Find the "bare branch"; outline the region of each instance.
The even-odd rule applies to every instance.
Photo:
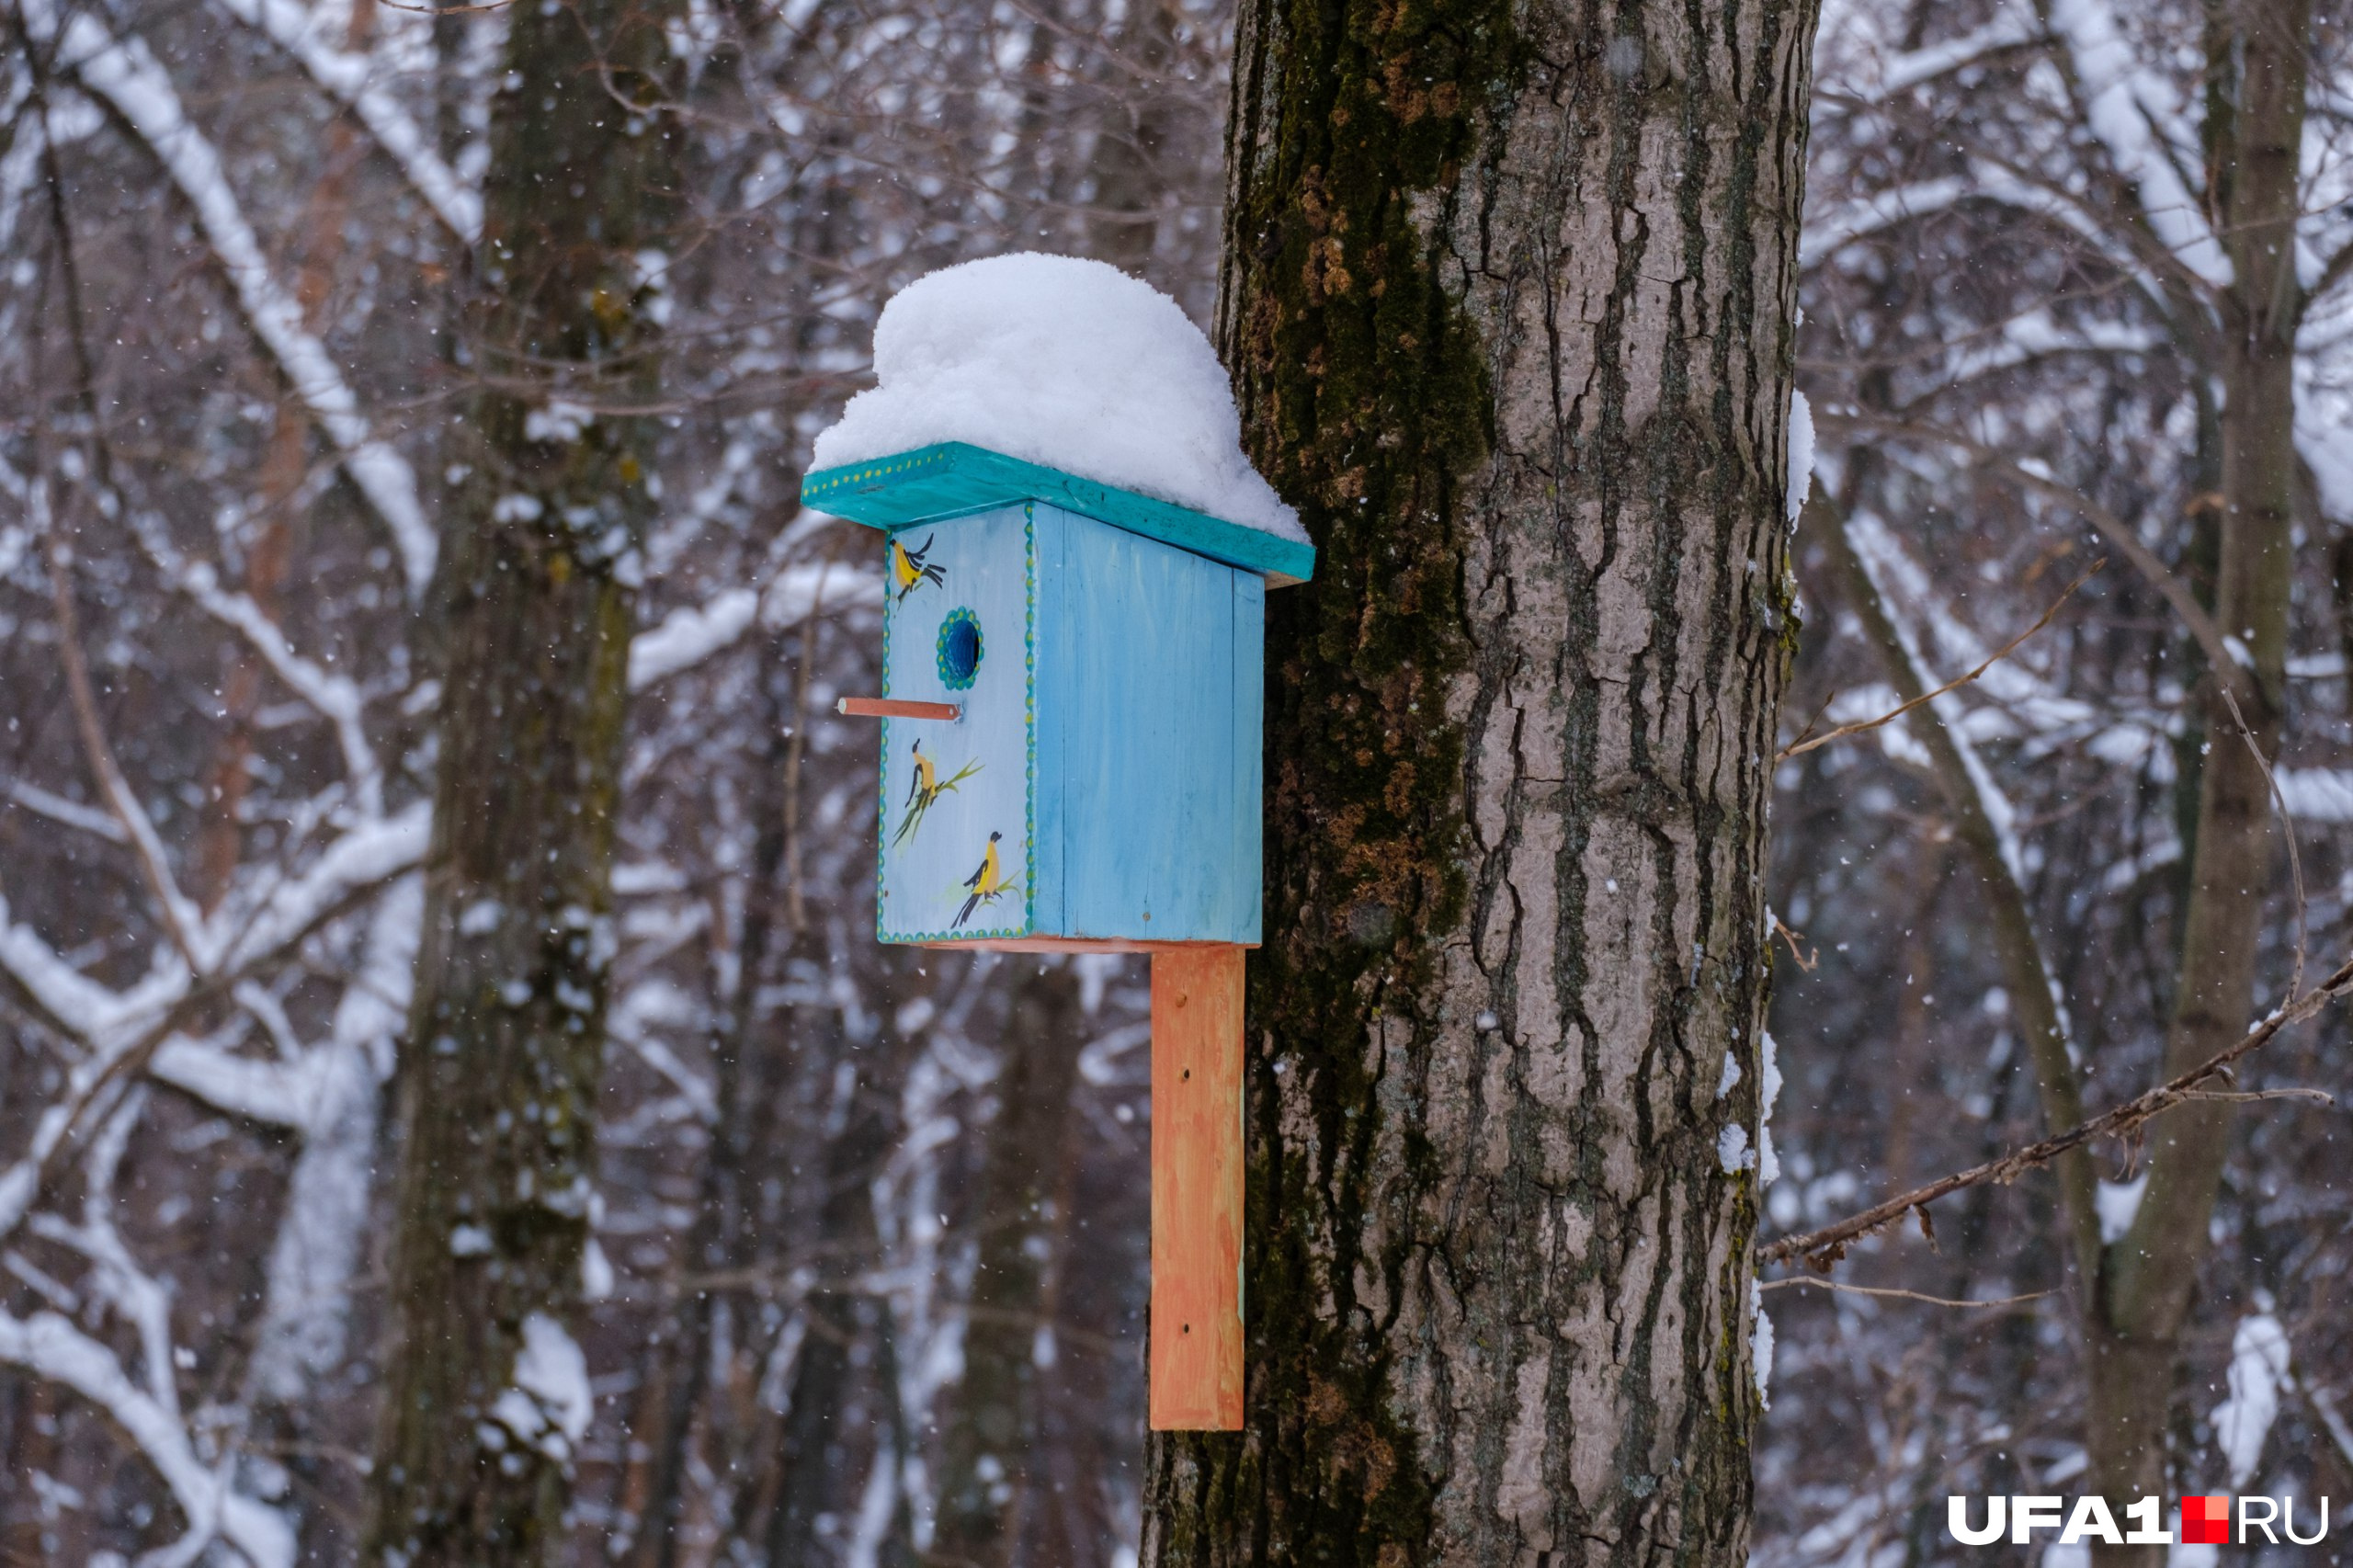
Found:
[[[112,812],[124,830],[175,948],[192,971],[205,972],[210,956],[198,945],[203,925],[201,914],[179,889],[169,868],[160,838],[120,771],[108,742],[80,641],[80,630],[68,568],[68,553],[43,519],[52,597],[58,625],[58,646],[72,708],[87,765]]]
[[[2052,622],[2067,601],[2088,579],[2107,565],[2104,556],[2068,585],[2037,621],[2010,640],[1970,671],[1877,717],[1839,726],[1818,736],[1795,742],[1777,755],[1777,762],[1804,754],[1848,735],[1865,733],[1881,727],[1961,687],[1972,683]]]
[[[1902,1289],[1864,1286],[1824,1279],[1813,1276],[1801,1275],[1759,1283],[1759,1290],[1768,1290],[1794,1287],[1808,1287],[1837,1292],[1910,1301],[1950,1308],[1975,1309],[2001,1308],[2040,1301],[2055,1293],[2052,1290],[1986,1300],[1939,1297]]]
[[[1821,429],[1871,431],[1940,445],[1966,453],[1978,464],[2079,513],[2164,597],[2203,651],[2220,680],[2235,680],[2238,665],[2211,618],[2188,587],[2120,517],[2081,492],[2035,472],[2000,451],[1953,431],[1911,421],[1847,411],[1816,409],[1813,417]]]
[[[188,117],[169,75],[139,40],[117,40],[87,8],[61,16],[55,0],[21,0],[19,17],[33,40],[55,46],[61,64],[151,153],[193,210],[245,318],[317,425],[341,453],[345,471],[392,535],[413,596],[421,595],[431,574],[438,540],[419,503],[414,474],[405,460],[374,436],[353,392],[324,345],[304,328],[300,306],[273,278],[260,243],[227,182],[219,153]]]
[[[319,38],[310,8],[289,0],[215,0],[224,10],[264,35],[298,62],[318,85],[349,108],[454,237],[469,246],[478,238],[482,221],[482,200],[439,156],[426,132],[391,97],[370,82],[373,62],[363,52],[335,49]],[[457,8],[416,7],[434,15],[452,14]]]
[[[1826,1270],[1856,1242],[1954,1192],[1992,1182],[2006,1184],[2063,1153],[2103,1137],[2130,1132],[2162,1113],[2191,1100],[2195,1091],[2218,1075],[2227,1079],[2230,1065],[2269,1041],[2290,1026],[2313,1017],[2328,1002],[2353,992],[2353,959],[2349,959],[2313,989],[2274,1010],[2236,1042],[2179,1075],[2102,1114],[2018,1151],[1907,1191],[1831,1225],[1771,1243],[1756,1253],[1760,1265],[1802,1258],[1811,1267]]]

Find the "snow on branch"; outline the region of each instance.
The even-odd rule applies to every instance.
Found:
[[[1818,422],[1835,432],[1871,432],[1889,441],[1925,443],[1966,455],[1975,465],[2082,516],[2167,602],[2218,671],[2227,673],[2238,668],[2219,629],[2179,577],[2125,521],[2092,497],[2052,477],[2047,466],[2031,458],[2022,459],[1957,432],[1931,425],[1873,415],[1850,407],[1816,415]]]
[[[139,1266],[111,1221],[115,1175],[144,1106],[136,1094],[111,1115],[87,1151],[82,1221],[44,1215],[35,1224],[40,1237],[80,1255],[89,1264],[89,1294],[105,1304],[134,1336],[144,1378],[133,1379],[123,1358],[62,1314],[44,1311],[26,1319],[0,1312],[0,1360],[69,1388],[103,1410],[131,1441],[168,1487],[188,1525],[180,1540],[148,1560],[192,1563],[215,1541],[225,1541],[256,1568],[290,1568],[295,1553],[295,1533],[279,1511],[233,1487],[233,1448],[221,1464],[209,1467],[199,1457],[178,1397],[170,1316],[171,1291]]]
[[[2166,302],[2163,289],[2129,245],[2075,196],[2029,180],[1985,158],[1972,159],[1967,174],[1921,180],[1872,193],[1806,222],[1801,240],[1801,266],[1817,267],[1847,247],[1974,200],[2006,206],[2049,223],[2089,244],[2101,257],[2134,279],[2136,286],[2162,308]]]
[[[25,1221],[85,1113],[118,1083],[127,1066],[150,1044],[146,1030],[130,1025],[146,1020],[108,992],[109,1029],[83,1040],[87,1053],[74,1062],[61,1091],[38,1119],[27,1153],[0,1175],[0,1238],[7,1235]],[[26,927],[6,925],[5,903],[0,903],[0,960],[21,983],[27,969],[65,968]],[[184,965],[153,974],[142,989],[165,1008],[188,994],[189,976]],[[103,989],[83,981],[92,991]]]
[[[130,837],[114,817],[19,779],[0,781],[0,793],[5,793],[13,803],[41,817],[86,832],[115,845],[127,845]]]
[[[232,1489],[226,1471],[207,1469],[197,1457],[187,1428],[129,1377],[110,1351],[54,1312],[42,1312],[25,1319],[0,1312],[0,1360],[65,1386],[100,1408],[131,1440],[164,1481],[189,1522],[199,1548],[216,1537],[236,1549],[256,1568],[291,1568],[295,1542],[291,1528],[277,1509]]]
[[[655,627],[634,637],[629,652],[629,686],[633,692],[647,688],[705,660],[736,642],[755,619],[760,597],[754,589],[739,586],[724,589],[701,603],[675,608]]]
[[[241,1055],[219,1042],[176,1034],[166,1038],[156,1050],[147,1068],[152,1076],[220,1110],[267,1125],[300,1131],[307,1125],[306,1107],[317,1097],[314,1081],[321,1064],[311,1054],[288,1062]]]
[[[139,985],[119,993],[90,980],[70,966],[29,927],[10,921],[6,896],[0,896],[0,971],[10,979],[48,1028],[87,1047],[129,1031],[165,1010],[187,994],[191,975],[176,957],[159,964]]]
[[[2065,49],[2087,127],[2105,150],[2119,176],[2135,191],[2149,229],[2173,256],[2205,282],[2220,289],[2233,282],[2234,268],[2170,152],[2171,146],[2194,144],[2165,82],[2136,62],[2108,0],[2054,0],[2049,8],[2049,24]]]
[[[734,644],[757,621],[770,626],[788,625],[807,616],[820,602],[827,608],[870,608],[880,603],[882,590],[879,573],[831,563],[813,563],[794,567],[775,576],[760,589],[738,586],[722,590],[702,603],[672,610],[659,625],[637,635],[630,648],[629,682],[631,691],[641,691],[696,665]]]
[[[166,580],[217,619],[240,633],[284,683],[334,726],[354,794],[362,812],[371,818],[382,813],[382,777],[364,726],[364,700],[357,684],[346,676],[330,673],[297,653],[281,629],[245,594],[222,589],[210,562],[185,561],[172,545],[160,518],[143,515],[133,518],[133,526],[149,555]]]
[[[1981,809],[1995,835],[2004,866],[2016,885],[2024,890],[2028,882],[2024,855],[2016,833],[2016,811],[1964,734],[1961,699],[1938,680],[1927,661],[1918,637],[1898,607],[1923,607],[1918,611],[1933,620],[1934,615],[1926,609],[1929,591],[1926,575],[1903,550],[1882,521],[1870,512],[1857,511],[1846,522],[1847,536],[1887,608],[1903,652],[1928,701],[1951,736]]]
[[[1881,517],[1859,510],[1847,517],[1841,529],[1880,605],[1901,656],[1949,740],[1968,792],[1995,843],[2003,873],[2020,910],[2028,908],[2026,858],[2018,834],[2016,810],[1965,731],[1961,702],[1949,688],[1935,686],[1912,615],[1944,632],[1939,641],[1974,647],[1978,641],[1938,604],[1927,574]],[[2058,1035],[2072,1062],[2075,1050],[2071,1010],[2039,933],[2030,919],[2023,921]],[[2079,577],[2038,625],[2046,623],[2083,581]],[[1999,665],[1989,658],[1977,671],[1983,676]]]
[[[1952,39],[1881,57],[1876,51],[1865,50],[1851,68],[1823,84],[1824,87],[1866,103],[1879,103],[1998,53],[2037,40],[2040,29],[2021,4],[2002,5],[1993,20]]]
[[[1928,687],[1908,637],[1905,648],[1915,676],[1922,677],[1922,694],[1883,712],[1843,723],[1817,735],[1802,735],[1780,750],[1776,760],[1785,760],[1846,737],[1881,728],[1917,708],[1938,701],[1960,687],[1976,681],[2051,623],[2079,587],[2107,563],[2104,558],[2072,582],[2037,621],[1978,662],[1972,669],[1934,687]]]
[[[228,906],[214,919],[222,926],[222,970],[233,974],[245,971],[297,940],[356,894],[392,879],[422,863],[431,833],[431,803],[420,800],[393,816],[366,821],[346,831],[297,876],[278,880],[258,899],[235,901],[250,909],[232,929]]]
[[[2023,312],[2006,320],[1997,330],[1978,340],[1965,339],[1952,346],[1945,372],[1946,388],[2059,355],[2147,355],[2164,352],[2170,340],[2137,325],[2097,319],[2063,326],[2046,305]]]
[[[389,94],[371,81],[372,62],[368,57],[335,48],[321,37],[312,9],[292,0],[215,0],[224,11],[261,33],[296,61],[318,85],[351,110],[454,237],[470,245],[478,239],[482,222],[482,199],[440,157],[425,131]]]
[[[372,434],[355,395],[320,340],[305,330],[300,305],[274,278],[260,243],[226,179],[219,153],[188,117],[170,78],[141,40],[116,40],[86,8],[62,17],[55,0],[22,0],[18,13],[35,42],[56,45],[59,63],[149,148],[194,210],[246,319],[318,426],[341,453],[344,469],[393,536],[412,595],[422,594],[432,572],[438,542],[419,503],[413,472],[404,459]]]
[[[11,1233],[23,1221],[80,1124],[172,1040],[174,1016],[195,988],[195,976],[179,955],[159,949],[150,975],[127,992],[116,993],[78,973],[28,927],[9,921],[5,898],[0,898],[0,972],[42,1021],[82,1049],[54,1102],[41,1112],[26,1153],[0,1174],[0,1237]],[[206,982],[214,990],[231,988],[235,978],[285,953],[354,898],[415,868],[423,858],[430,835],[430,803],[420,801],[394,817],[366,822],[342,835],[297,876],[280,879],[261,897],[233,900],[211,922],[203,943],[218,959]],[[253,1110],[281,1104],[280,1089],[241,1078],[233,1085],[217,1071],[208,1082],[225,1097],[248,1096]],[[199,1073],[193,1057],[181,1051],[183,1078]]]

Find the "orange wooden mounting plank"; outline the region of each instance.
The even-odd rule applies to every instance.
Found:
[[[962,710],[958,704],[879,698],[842,697],[836,703],[837,711],[847,716],[926,719],[953,722],[960,718]]]
[[[1152,954],[1152,1282],[1149,1364],[1150,1426],[1159,1430],[1239,1430],[1243,1424],[1244,1377],[1240,1272],[1244,1205],[1242,1086],[1244,948],[1205,943]]]

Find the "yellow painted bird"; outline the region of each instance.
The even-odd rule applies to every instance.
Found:
[[[897,600],[901,602],[925,581],[944,585],[944,569],[936,563],[926,563],[926,558],[937,534],[927,537],[922,545],[910,552],[894,535],[889,544],[889,562],[891,574],[897,591]]]
[[[977,760],[970,761],[955,775],[944,780],[938,779],[933,760],[921,751],[920,738],[911,744],[914,765],[914,772],[902,822],[892,842],[893,849],[915,831],[929,809],[944,794],[955,790],[963,780],[981,769],[982,764]]]
[[[961,928],[980,903],[986,902],[992,903],[1007,890],[1003,880],[998,847],[1001,833],[992,832],[982,865],[976,872],[961,885],[972,890],[950,928]]]

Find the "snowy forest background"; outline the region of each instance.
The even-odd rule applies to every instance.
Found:
[[[446,287],[477,226],[505,13],[338,0],[8,0],[0,76],[0,1563],[346,1561],[361,1521],[389,1235],[387,1112],[417,939],[438,694],[417,616],[463,387]],[[1142,961],[1005,960],[884,949],[871,940],[873,730],[830,715],[835,694],[875,689],[881,587],[873,538],[797,506],[809,439],[859,385],[873,315],[892,289],[941,264],[1018,247],[1102,256],[1153,280],[1206,322],[1216,287],[1227,17],[1185,0],[694,5],[669,40],[687,84],[689,209],[642,266],[670,338],[661,516],[643,548],[585,1351],[594,1404],[569,1431],[578,1561],[654,1564],[949,1562],[972,1517],[1008,1519],[1019,1562],[1131,1563],[1141,1463],[1148,1113]],[[1779,1094],[1764,1240],[2032,1139],[2045,1122],[1994,922],[2029,918],[2094,1109],[2153,1082],[2179,960],[2186,813],[2211,734],[2188,699],[2208,654],[2131,552],[2196,586],[2214,555],[2215,371],[2196,302],[2219,277],[2202,131],[2218,109],[2199,0],[1832,0],[1818,40],[1799,374],[1818,428],[1817,485],[1797,540],[1806,623],[1784,738],[1881,714],[2021,633],[2099,559],[2049,627],[1938,705],[1942,745],[1899,722],[1790,756],[1774,804]],[[1947,1492],[2075,1491],[2085,1380],[2051,1180],[2036,1176],[1862,1244],[1837,1278],[1992,1307],[1770,1286],[1772,1407],[1757,1461],[1759,1563],[1886,1568],[1942,1557]],[[2242,1115],[2173,1403],[2181,1488],[2353,1496],[2353,1241],[2342,1108],[2283,1097]],[[2302,908],[2277,866],[2263,986],[2339,959],[2353,933],[2353,12],[2329,2],[2314,17],[2302,164],[2292,608],[2278,791],[2295,825]],[[2347,1089],[2341,1008],[2254,1062],[2240,1085]],[[2101,1150],[2103,1224],[2130,1221],[2131,1151]]]

